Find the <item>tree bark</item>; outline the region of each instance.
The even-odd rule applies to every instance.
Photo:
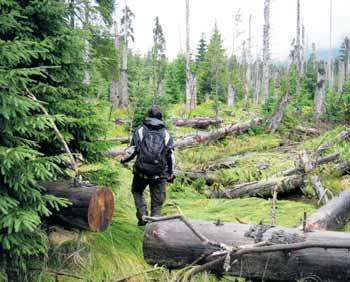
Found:
[[[324,69],[319,68],[318,71],[317,79],[316,92],[314,99],[314,103],[313,107],[314,117],[317,124],[319,123],[321,115],[322,115],[324,106],[325,94],[325,73]]]
[[[283,118],[284,113],[288,105],[291,96],[289,92],[287,92],[282,98],[275,112],[271,118],[270,121],[268,129],[268,132],[273,133],[277,130],[278,125],[279,125]]]
[[[106,230],[111,223],[114,209],[114,197],[112,192],[110,189],[96,186],[82,186],[76,187],[67,181],[61,180],[54,182],[45,182],[41,184],[46,190],[46,193],[58,197],[67,199],[73,204],[66,208],[61,209],[60,211],[54,214],[50,221],[55,224],[59,223],[65,226],[74,227],[91,231],[100,232]]]
[[[186,126],[191,127],[198,129],[206,129],[210,126],[219,126],[223,121],[224,120],[215,117],[211,118],[212,117],[194,117],[196,118],[186,119],[174,119],[173,121],[173,125],[180,127]]]
[[[302,166],[309,181],[313,187],[318,198],[320,202],[325,204],[329,201],[328,197],[318,174],[314,172],[311,171],[314,170],[315,166],[314,162],[309,158],[309,154],[305,152],[302,152],[299,157],[300,168]]]
[[[247,122],[240,123],[231,125],[217,129],[207,133],[202,133],[195,136],[191,136],[183,138],[178,138],[175,142],[175,147],[180,148],[193,147],[205,142],[213,142],[219,140],[228,136],[233,136],[241,133],[246,132],[253,126],[257,125],[263,122],[263,118],[258,117],[254,119]]]
[[[323,281],[343,282],[350,280],[350,257],[348,249],[314,248],[293,251],[253,252],[225,262],[229,267],[224,271],[222,263],[209,269],[211,272],[222,274],[266,281],[274,281],[289,282],[308,277],[318,277]],[[150,264],[162,265],[172,269],[182,268],[191,264],[200,257],[205,257],[197,263],[203,264],[218,257],[212,253],[223,251],[219,247],[203,242],[180,219],[147,224],[145,231],[143,248],[146,261]],[[321,244],[341,241],[346,247],[350,242],[348,233],[324,231],[307,232],[305,233],[298,229],[290,228],[276,227],[269,225],[229,224],[216,224],[212,222],[198,221],[190,221],[191,227],[211,241],[219,242],[228,246],[242,246],[267,242],[284,246],[288,249],[288,244],[308,243]],[[270,251],[275,246],[271,245]]]
[[[273,188],[276,186],[279,194],[281,195],[289,193],[295,191],[295,190],[304,186],[306,182],[305,177],[305,168],[301,166],[297,166],[297,167],[289,169],[275,175],[272,179],[264,181],[254,182],[239,184],[235,185],[231,187],[226,187],[224,190],[214,191],[210,194],[210,198],[231,198],[254,197],[271,197]],[[337,160],[339,158],[339,154],[333,154],[314,161],[309,165],[313,168],[317,166]],[[220,183],[220,180],[216,179],[213,179],[213,182]]]
[[[264,102],[268,97],[269,93],[270,67],[270,0],[265,0],[264,9],[264,21],[263,42],[263,69],[262,94]]]
[[[233,88],[231,83],[229,83],[228,86],[228,98],[227,102],[228,106],[234,106],[235,104],[235,92]]]
[[[306,228],[310,229],[321,230],[331,230],[338,229],[342,227],[349,221],[350,217],[350,189],[346,189],[348,190],[343,191],[339,196],[334,198],[311,215],[307,218],[306,223]]]
[[[349,138],[350,136],[350,127],[347,127],[331,140],[323,143],[316,149],[316,153],[319,154],[325,151],[336,142],[340,142],[345,140]]]
[[[231,187],[227,187],[223,190],[212,191],[209,196],[211,198],[227,198],[231,199],[234,198],[257,197],[261,197],[266,198],[272,196],[273,187],[277,187],[277,190],[280,195],[286,194],[294,191],[304,185],[304,178],[299,175],[292,175],[294,176],[283,177],[265,181],[259,181],[234,185]]]

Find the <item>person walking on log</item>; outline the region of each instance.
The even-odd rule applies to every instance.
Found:
[[[173,182],[174,176],[173,172],[175,163],[174,152],[174,142],[162,120],[163,115],[159,106],[153,105],[148,112],[148,116],[144,119],[143,124],[135,132],[131,142],[131,146],[125,156],[121,161],[122,165],[137,157],[133,169],[133,174],[132,191],[137,211],[136,215],[138,220],[138,225],[142,226],[146,224],[144,217],[148,215],[147,206],[143,194],[146,187],[149,185],[151,197],[151,216],[161,216],[161,209],[166,197],[166,182]]]

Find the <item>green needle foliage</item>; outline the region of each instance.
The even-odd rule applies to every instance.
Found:
[[[99,137],[104,135],[105,126],[96,111],[98,104],[91,99],[87,86],[83,85],[83,43],[79,35],[80,31],[70,28],[68,18],[68,7],[61,1],[23,1],[5,0],[0,2],[0,152],[0,252],[3,256],[0,267],[0,271],[11,268],[9,279],[24,280],[26,264],[24,258],[46,252],[46,236],[42,228],[42,220],[56,210],[68,204],[65,200],[42,194],[43,190],[40,186],[40,181],[52,180],[63,173],[63,163],[66,158],[60,142],[56,136],[47,117],[40,108],[40,103],[46,108],[64,136],[73,152],[81,152],[86,159],[97,159],[106,147],[103,142],[97,141]],[[38,98],[37,102],[28,97],[29,90]],[[21,279],[16,275],[21,274]]]

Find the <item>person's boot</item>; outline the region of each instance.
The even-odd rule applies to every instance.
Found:
[[[138,222],[138,226],[145,226],[147,223],[148,222],[144,220],[144,216],[147,216],[147,214],[145,215],[141,215],[137,214]]]

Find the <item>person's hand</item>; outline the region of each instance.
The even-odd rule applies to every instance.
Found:
[[[173,183],[175,178],[175,175],[173,174],[169,175],[167,178],[167,182],[169,183]]]

